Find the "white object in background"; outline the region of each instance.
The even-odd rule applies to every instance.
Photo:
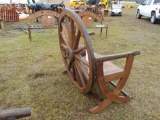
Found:
[[[21,20],[25,19],[30,15],[28,14],[22,13],[20,14],[19,15],[19,20]]]
[[[117,15],[121,16],[122,14],[122,5],[120,4],[112,4],[111,15],[111,16],[116,15]]]

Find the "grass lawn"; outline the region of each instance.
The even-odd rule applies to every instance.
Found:
[[[136,19],[136,9],[133,8],[129,9],[125,8],[121,17],[118,16],[105,18],[104,23],[109,25],[107,40],[104,33],[100,38],[99,33],[99,29],[91,29],[96,32],[96,35],[91,37],[92,46],[95,52],[103,54],[109,54],[120,53],[135,50],[141,50],[141,55],[135,57],[133,67],[128,81],[124,89],[132,96],[132,100],[124,104],[113,103],[98,114],[91,114],[87,111],[96,105],[87,95],[80,94],[67,75],[62,74],[64,67],[59,47],[58,34],[57,29],[52,29],[32,30],[32,42],[29,41],[28,34],[25,34],[22,30],[18,29],[22,27],[27,29],[27,25],[26,21],[4,23],[4,29],[0,33],[0,110],[18,108],[31,107],[32,111],[32,116],[24,119],[35,120],[109,120],[160,120],[160,76],[159,72],[160,66],[160,37],[159,33],[160,29],[160,23],[154,25],[150,23],[149,19],[145,18],[140,19]],[[121,64],[121,61],[116,61]]]

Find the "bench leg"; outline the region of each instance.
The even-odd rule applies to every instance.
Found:
[[[108,26],[106,29],[106,38],[107,38]]]
[[[91,96],[92,98],[97,104],[96,106],[90,109],[90,112],[94,114],[95,114],[103,110],[104,109],[113,102],[122,103],[128,102],[129,101],[131,97],[129,95],[125,96],[127,95],[122,95],[123,96],[116,95],[111,92],[109,93],[108,93],[104,95],[105,97],[105,98],[102,102],[96,95],[92,94]],[[122,93],[123,94],[123,92],[119,92]]]
[[[110,82],[115,88],[112,92],[106,84],[106,82],[103,76],[103,62],[101,63],[97,63],[96,67],[97,66],[98,67],[96,73],[97,71],[97,85],[98,85],[101,92],[105,98],[104,99],[102,102],[90,110],[91,113],[97,113],[104,109],[105,108],[110,104],[113,102],[122,103],[124,103],[130,100],[131,97],[126,93],[122,90],[129,76],[129,72],[130,73],[133,61],[133,57],[128,57],[130,58],[127,58],[123,77],[119,79],[119,83],[118,81],[117,85],[112,82]],[[118,95],[121,93],[122,93],[122,96]],[[107,83],[109,83],[108,81]]]
[[[106,99],[99,104],[98,105],[91,109],[90,110],[91,113],[95,114],[101,111],[105,108],[110,104],[113,102],[109,99]]]
[[[100,28],[100,37],[102,34],[102,29],[104,28]]]
[[[100,28],[100,37],[102,34],[102,29],[104,28]],[[105,35],[106,33],[106,39],[107,37],[108,27],[107,29],[106,27],[106,31]]]
[[[105,95],[107,97],[101,102],[97,101],[100,103],[98,104],[94,107],[90,109],[90,112],[93,114],[95,114],[103,110],[104,109],[113,102],[122,103],[124,103],[130,100],[130,96],[122,96],[114,95],[113,93],[110,93]]]
[[[110,99],[115,102],[120,103],[124,103],[130,100],[130,96],[122,96],[116,95],[112,93],[109,93],[105,95],[106,97],[106,98]]]
[[[32,29],[28,28],[28,33],[30,41],[31,42],[32,41],[31,36],[31,30]]]

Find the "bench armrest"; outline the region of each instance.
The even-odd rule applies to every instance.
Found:
[[[132,51],[124,53],[109,55],[100,55],[95,53],[94,56],[95,54],[95,58],[96,62],[102,62],[106,61],[113,60],[121,58],[125,58],[131,56],[139,55],[140,53],[140,51],[138,50],[134,50],[136,51]]]

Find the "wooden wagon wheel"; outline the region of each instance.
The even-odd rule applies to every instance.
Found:
[[[60,47],[63,61],[69,77],[70,77],[73,82],[78,89],[81,93],[87,93],[91,91],[91,88],[95,80],[95,65],[94,56],[90,39],[89,35],[83,23],[82,22],[80,17],[73,11],[69,9],[65,9],[61,14],[59,18],[59,28],[58,30]]]

